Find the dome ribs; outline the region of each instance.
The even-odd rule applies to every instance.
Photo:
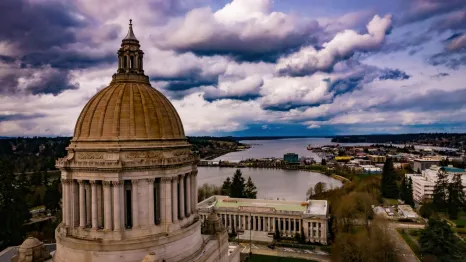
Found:
[[[136,132],[135,131],[135,125],[134,100],[134,95],[133,84],[130,84],[130,105],[129,110],[130,108],[129,126],[129,135],[130,137],[134,137]]]
[[[111,89],[111,93],[107,96],[105,101],[102,106],[100,122],[99,122],[97,134],[101,137],[111,136],[106,132],[110,132],[112,131],[103,132],[107,130],[104,130],[105,123],[112,120],[113,116],[107,117],[108,112],[113,113],[112,111],[113,110],[108,110],[109,106],[113,100],[114,103],[115,98],[112,94],[117,90],[120,85],[120,83],[112,88],[109,89]]]
[[[120,89],[118,97],[118,100],[115,106],[113,117],[112,136],[116,136],[119,137],[120,129],[120,125],[121,111],[123,98],[126,87],[125,89],[126,84],[121,84],[119,85]]]
[[[77,123],[75,127],[74,133],[74,137],[76,138],[82,135],[81,134],[81,133],[84,120],[91,106],[97,98],[99,94],[95,94],[88,102],[85,106],[83,110],[78,118]],[[102,90],[97,93],[103,92],[103,88]]]
[[[149,89],[146,89],[148,96],[152,102],[153,107],[153,111],[155,115],[155,118],[157,118],[157,121],[155,121],[158,132],[153,135],[155,135],[159,137],[162,137],[164,132],[164,130],[163,122],[162,118],[157,108],[156,107],[157,103],[155,101],[155,96],[153,91],[152,93],[153,88]]]
[[[90,110],[90,115],[84,119],[83,127],[84,125],[84,128],[86,124],[88,124],[87,129],[87,137],[89,137],[91,136],[91,132],[93,128],[93,123],[94,121],[98,121],[98,119],[94,118],[94,116],[100,104],[100,102],[104,96],[108,93],[111,88],[110,86],[106,88],[105,88],[100,92],[96,95],[97,98],[95,102],[93,102],[92,106],[92,110]]]

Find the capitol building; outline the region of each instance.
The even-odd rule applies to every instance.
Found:
[[[86,104],[77,121],[67,156],[57,161],[56,166],[61,170],[63,222],[56,229],[56,249],[51,260],[58,262],[91,262],[182,261],[239,261],[239,248],[229,247],[227,233],[218,216],[214,213],[208,215],[202,226],[197,210],[197,158],[191,151],[178,113],[166,97],[150,85],[149,78],[144,73],[144,54],[130,24],[129,30],[118,51],[118,69],[109,86],[101,90]],[[36,245],[34,241],[28,240],[29,246]],[[21,262],[21,252],[16,259]]]

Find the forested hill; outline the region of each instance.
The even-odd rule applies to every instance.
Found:
[[[24,172],[33,172],[51,170],[55,170],[55,160],[66,155],[66,147],[70,144],[71,137],[32,137],[28,138],[22,137],[16,138],[0,138],[0,160],[4,160],[12,163],[15,168],[15,172],[19,173]],[[225,137],[188,137],[188,142],[192,144],[192,150],[199,152],[201,158],[209,157],[213,157],[236,150],[243,145],[231,138]]]
[[[462,133],[421,133],[419,134],[395,134],[391,135],[387,134],[381,135],[363,135],[341,136],[337,136],[332,139],[332,142],[341,143],[382,143],[405,144],[419,144],[443,147],[462,148],[466,147],[466,134]]]

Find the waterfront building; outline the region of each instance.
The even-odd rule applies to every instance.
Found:
[[[118,53],[118,69],[109,86],[102,89],[84,107],[77,121],[73,137],[64,158],[57,160],[56,165],[61,172],[63,220],[56,229],[56,250],[53,257],[54,262],[75,262],[140,261],[147,258],[151,261],[206,261],[239,262],[239,248],[229,248],[227,231],[219,225],[215,214],[208,214],[209,218],[205,220],[201,235],[201,224],[197,210],[197,157],[191,151],[179,115],[168,99],[150,85],[149,77],[144,74],[143,52],[130,24],[128,34],[123,40]]]
[[[295,164],[299,163],[299,159],[298,154],[292,153],[286,153],[284,156],[284,161],[289,164]]]
[[[281,236],[293,237],[298,233],[304,232],[305,240],[316,243],[327,244],[328,238],[328,234],[329,206],[326,200],[291,201],[256,199],[232,198],[225,196],[220,196],[216,195],[206,199],[198,204],[199,213],[201,221],[205,221],[213,211],[221,217],[222,224],[226,227],[228,231],[249,230],[270,234],[274,233],[277,227],[280,232]]]
[[[413,169],[416,173],[418,170],[421,171],[428,169],[432,166],[435,165],[435,166],[439,166],[441,159],[437,158],[419,158],[413,160]]]
[[[430,199],[433,197],[433,193],[437,180],[437,173],[442,170],[448,175],[448,179],[450,182],[455,174],[461,174],[462,178],[463,187],[466,194],[466,171],[463,169],[451,167],[441,167],[433,165],[430,168],[423,170],[421,174],[406,174],[406,177],[411,177],[413,184],[413,198],[417,203],[422,203],[424,199]]]

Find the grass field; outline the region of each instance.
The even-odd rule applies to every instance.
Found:
[[[398,200],[396,199],[383,198],[383,201],[385,205],[396,205],[398,204]]]
[[[465,226],[466,228],[466,212],[462,211],[464,212],[459,212],[458,215],[458,219],[454,220],[450,220],[453,222],[458,226],[458,225],[463,226]]]
[[[294,258],[281,257],[253,254],[251,258],[245,260],[245,261],[250,262],[307,262],[312,261],[314,260],[309,260]]]

